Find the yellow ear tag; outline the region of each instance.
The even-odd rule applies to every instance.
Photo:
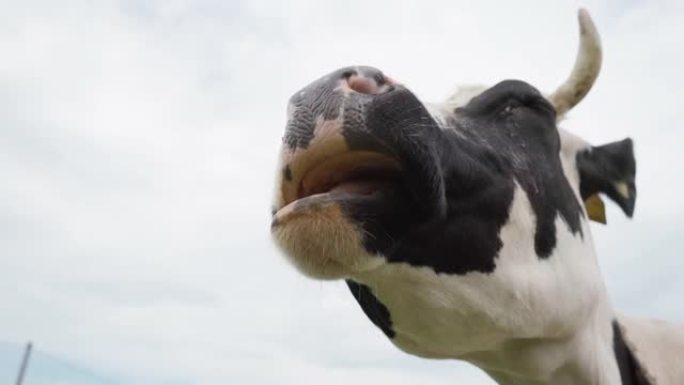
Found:
[[[584,203],[589,219],[603,224],[607,223],[604,203],[601,199],[598,194],[594,194],[587,198]]]

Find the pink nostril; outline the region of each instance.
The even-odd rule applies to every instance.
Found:
[[[379,94],[385,90],[385,85],[381,86],[377,84],[379,83],[375,79],[371,77],[367,77],[359,75],[352,75],[347,80],[349,87],[353,90],[359,93],[368,94]]]
[[[371,78],[367,78],[362,76],[356,75],[352,75],[348,80],[349,87],[353,90],[359,93],[368,94],[378,94],[379,88],[375,80]]]

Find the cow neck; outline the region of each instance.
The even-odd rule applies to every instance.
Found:
[[[601,302],[584,326],[564,336],[543,338],[513,338],[505,342],[495,350],[468,354],[462,358],[480,367],[501,385],[554,384],[578,385],[582,384],[603,385],[629,384],[648,385],[642,382],[630,382],[621,377],[621,369],[616,352],[613,331],[614,316],[606,300]]]

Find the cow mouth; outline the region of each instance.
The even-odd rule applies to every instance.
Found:
[[[298,199],[318,194],[329,194],[344,193],[356,195],[369,195],[376,191],[382,186],[395,181],[400,174],[399,162],[393,158],[380,154],[368,152],[350,152],[324,161],[314,167],[306,173],[299,187]]]
[[[296,195],[285,201],[283,206],[278,212],[294,207],[300,210],[317,203],[328,202],[340,202],[356,200],[369,200],[377,198],[378,192],[385,189],[396,188],[401,182],[401,169],[400,162],[394,157],[376,152],[364,151],[352,151],[332,156],[313,165],[305,170],[298,186]]]

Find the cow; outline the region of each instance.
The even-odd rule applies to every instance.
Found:
[[[612,200],[631,218],[636,200],[634,146],[631,138],[596,146],[557,126],[560,119],[588,93],[599,73],[602,55],[599,36],[587,10],[579,10],[580,48],[570,76],[555,92],[546,95],[522,80],[505,80],[491,87],[464,87],[444,103],[433,105],[421,102],[409,89],[373,67],[344,67],[317,80],[293,95],[289,102],[271,228],[275,243],[300,272],[317,279],[330,280],[344,279],[366,316],[401,350],[420,357],[461,359],[477,366],[500,384],[684,384],[684,328],[673,324],[622,316],[612,308],[598,266],[589,221],[605,222],[603,197]]]

